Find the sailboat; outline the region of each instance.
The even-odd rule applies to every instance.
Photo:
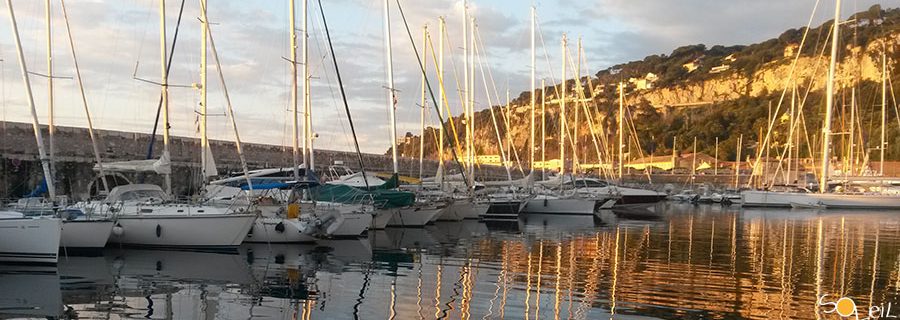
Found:
[[[110,241],[126,245],[166,247],[230,248],[240,245],[256,219],[258,212],[240,204],[224,207],[200,203],[175,202],[171,197],[167,179],[167,190],[152,184],[134,184],[118,186],[112,189],[104,200],[79,203],[74,207],[87,214],[114,214],[117,220]],[[207,42],[210,36],[206,16],[206,2],[201,0],[201,71],[200,98],[201,110],[201,174],[205,183],[207,177],[216,175],[206,132],[206,72]],[[163,62],[162,71],[162,112],[164,116],[164,152],[159,160],[126,161],[106,165],[112,169],[134,172],[154,171],[168,177],[171,173],[168,148],[169,134],[167,88],[168,72]],[[166,61],[164,19],[161,19],[161,44],[162,62]],[[165,18],[165,4],[161,0],[160,16]]]
[[[399,173],[397,141],[396,124],[396,109],[397,101],[394,87],[392,53],[392,49],[389,0],[385,0],[383,8],[383,18],[385,49],[385,59],[387,78],[387,91],[386,100],[389,111],[390,125],[390,137],[392,145],[392,155],[393,175],[392,180],[396,179]],[[421,227],[431,222],[446,209],[446,204],[429,202],[424,199],[417,199],[413,205],[396,209],[388,222],[388,226]],[[369,178],[364,176],[365,180]]]
[[[0,211],[0,261],[8,262],[57,263],[61,232],[61,222],[59,218],[45,216],[27,217],[22,212]],[[49,165],[49,160],[44,151],[43,139],[41,133],[37,116],[27,68],[20,40],[17,24],[11,0],[7,0],[7,4],[17,51],[17,56],[28,100],[36,142],[42,165],[43,173],[51,198],[55,198],[55,190]]]
[[[834,83],[840,35],[840,20],[841,0],[836,0],[835,15],[834,21],[836,25],[832,29],[831,57],[826,88],[826,105],[822,144],[821,171],[819,177],[818,192],[797,193],[792,192],[754,191],[742,191],[742,205],[749,206],[812,207],[834,209],[900,209],[900,195],[882,190],[874,191],[840,191],[832,189],[830,168],[831,153],[830,146],[833,133],[831,129],[835,90]]]
[[[529,181],[535,196],[527,201],[522,210],[523,213],[569,214],[580,215],[593,215],[600,204],[608,198],[603,198],[600,202],[595,196],[587,197],[572,190],[564,189],[565,161],[565,136],[566,120],[565,116],[566,96],[566,85],[564,80],[561,86],[560,108],[561,112],[560,122],[561,136],[559,140],[560,144],[560,153],[562,161],[560,161],[560,183],[557,190],[542,187],[550,185],[545,183],[536,187],[534,183]],[[534,140],[535,136],[534,121],[534,113],[536,106],[535,73],[536,65],[535,38],[536,9],[532,6],[531,17],[531,59],[532,63],[531,74],[531,107],[532,113],[531,122],[531,162],[529,178],[534,175]],[[562,48],[562,60],[563,74],[562,79],[566,78],[567,62],[567,48],[565,35],[563,35]],[[580,82],[580,74],[576,73],[576,80]],[[573,153],[577,152],[577,147],[574,147]]]

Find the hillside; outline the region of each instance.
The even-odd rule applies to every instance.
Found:
[[[819,138],[832,21],[810,29],[804,45],[800,47],[805,28],[787,30],[776,38],[745,46],[707,46],[702,44],[683,46],[669,54],[653,55],[640,60],[617,65],[580,79],[588,102],[579,107],[580,118],[576,125],[574,118],[574,102],[568,104],[567,121],[571,135],[577,124],[580,162],[596,162],[599,156],[609,158],[605,141],[615,141],[618,108],[617,83],[625,83],[626,115],[634,129],[628,148],[631,159],[648,154],[672,154],[673,137],[678,136],[677,150],[688,152],[693,139],[698,138],[698,151],[714,154],[716,137],[720,142],[719,154],[722,159],[735,159],[738,136],[744,135],[744,156],[753,150],[768,119],[770,106],[773,114],[782,100],[782,105],[775,117],[780,117],[789,111],[791,92],[781,98],[786,87],[796,87],[805,120],[805,129],[801,156],[809,156],[809,150],[817,150],[816,142]],[[900,9],[883,9],[878,5],[868,10],[854,14],[848,23],[842,24],[837,83],[835,131],[849,131],[851,93],[855,87],[859,113],[858,126],[863,133],[861,143],[868,149],[876,148],[880,119],[881,76],[882,53],[886,53],[891,84],[900,80],[896,72],[899,62],[897,45],[900,41]],[[522,92],[511,104],[510,119],[513,144],[522,162],[528,159],[530,92]],[[550,102],[558,97],[558,86],[537,91],[538,102],[546,91],[547,159],[558,158],[559,104]],[[475,113],[476,149],[479,155],[500,154],[489,109]],[[891,91],[888,95],[888,137],[897,137],[900,131]],[[418,155],[419,137],[409,133],[399,146],[402,155]],[[436,159],[435,130],[430,127],[425,136],[425,155]],[[773,144],[777,146],[786,140],[787,122],[781,122]],[[836,152],[843,152],[850,144],[844,136],[835,141]],[[889,146],[888,159],[900,159],[900,146]],[[454,117],[461,142],[464,138],[461,117]],[[576,79],[567,79],[567,92],[576,92]],[[593,122],[598,143],[595,148],[588,118]],[[504,140],[506,133],[503,118],[498,118]],[[792,63],[799,49],[800,53],[791,78]],[[500,117],[504,108],[494,106],[495,113]],[[535,121],[541,121],[539,105]],[[807,139],[814,146],[807,149]]]

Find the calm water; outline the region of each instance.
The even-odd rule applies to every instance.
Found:
[[[530,215],[514,223],[494,226],[475,221],[441,223],[422,229],[391,229],[375,232],[365,239],[324,241],[314,245],[243,245],[237,254],[124,249],[109,249],[96,257],[61,257],[58,267],[0,266],[0,318],[12,313],[39,316],[54,315],[65,307],[68,316],[89,319],[145,318],[162,319],[515,319],[686,318],[835,319],[818,311],[817,297],[828,293],[830,302],[848,296],[861,308],[900,303],[900,213],[781,210],[747,210],[714,206],[664,205],[647,212],[603,213],[596,217]],[[899,305],[890,314],[900,315]]]

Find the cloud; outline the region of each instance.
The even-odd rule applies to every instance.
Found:
[[[593,73],[608,66],[665,52],[686,44],[746,44],[775,37],[784,30],[805,24],[815,2],[803,1],[625,0],[558,0],[537,2],[542,41],[538,40],[538,77],[559,78],[559,40],[563,32],[569,33],[571,54],[575,56],[575,38],[584,37],[586,72]],[[102,1],[69,1],[67,5],[89,101],[98,128],[150,132],[160,92],[160,87],[133,79],[133,75],[153,82],[160,77],[157,2],[142,0]],[[209,13],[215,40],[243,139],[249,142],[291,145],[290,78],[288,13],[286,2],[210,1]],[[382,153],[389,145],[381,0],[337,0],[324,2],[332,39],[360,142],[365,152]],[[494,105],[504,99],[507,87],[512,97],[529,88],[530,40],[529,5],[515,0],[481,1],[469,1],[471,15],[477,19],[484,52],[495,81],[488,90]],[[309,2],[311,93],[315,130],[319,135],[317,146],[348,151],[352,144],[332,62],[328,52],[317,2]],[[461,111],[458,95],[462,86],[462,0],[435,0],[424,3],[405,0],[401,2],[418,52],[423,55],[421,28],[427,23],[435,45],[438,38],[438,16],[446,17],[448,42],[444,58],[447,96],[455,115]],[[398,135],[419,130],[421,72],[395,1],[390,1],[393,45],[394,88],[399,90]],[[199,10],[195,2],[187,1],[169,83],[189,86],[199,82]],[[46,70],[43,2],[14,0],[28,66],[36,71]],[[10,29],[0,34],[6,97],[5,119],[29,122]],[[195,88],[174,86],[169,89],[173,130],[175,135],[194,136],[200,94]],[[57,124],[85,126],[77,85],[69,79],[56,81]],[[211,56],[208,80],[211,136],[216,139],[232,139],[230,126],[224,117],[224,97]],[[61,14],[57,7],[53,16],[55,75],[74,75]],[[46,120],[46,79],[31,77],[40,117]],[[180,1],[167,2],[168,42],[171,46]],[[474,92],[478,109],[487,108],[488,100],[479,68]],[[816,24],[829,19],[834,8],[824,4],[817,10]],[[843,8],[846,14],[866,9],[874,1],[865,0]],[[436,95],[439,89],[431,57],[428,73]],[[8,23],[7,10],[0,10],[0,23]],[[435,119],[434,110],[428,110],[426,119]]]

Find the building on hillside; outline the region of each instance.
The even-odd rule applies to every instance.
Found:
[[[720,73],[726,71],[730,69],[730,65],[724,64],[717,66],[710,69],[710,73],[713,74]]]
[[[733,52],[732,54],[730,54],[723,59],[723,61],[728,62],[732,62],[736,61],[736,56]]]
[[[694,160],[694,153],[684,153],[674,157],[674,163],[672,155],[664,155],[650,156],[633,160],[625,164],[624,167],[636,170],[648,170],[652,167],[652,170],[670,171],[674,170],[689,173],[691,170],[691,166]],[[716,163],[715,158],[703,153],[697,153],[696,160],[696,166],[695,170],[698,172],[706,170],[711,170]]]
[[[652,73],[648,73],[642,78],[629,78],[628,82],[634,85],[636,91],[652,89],[653,87],[653,83],[658,80],[658,76]]]
[[[476,163],[480,165],[486,165],[503,166],[504,164],[502,160],[500,155],[478,155],[476,158]],[[511,166],[512,162],[507,159],[506,164],[507,166]]]
[[[799,49],[799,44],[793,43],[789,43],[791,44],[786,45],[784,49],[783,56],[785,58],[794,58],[798,49]]]
[[[690,73],[698,69],[701,65],[699,59],[696,59],[692,61],[685,64],[683,64],[683,68],[689,73]]]

